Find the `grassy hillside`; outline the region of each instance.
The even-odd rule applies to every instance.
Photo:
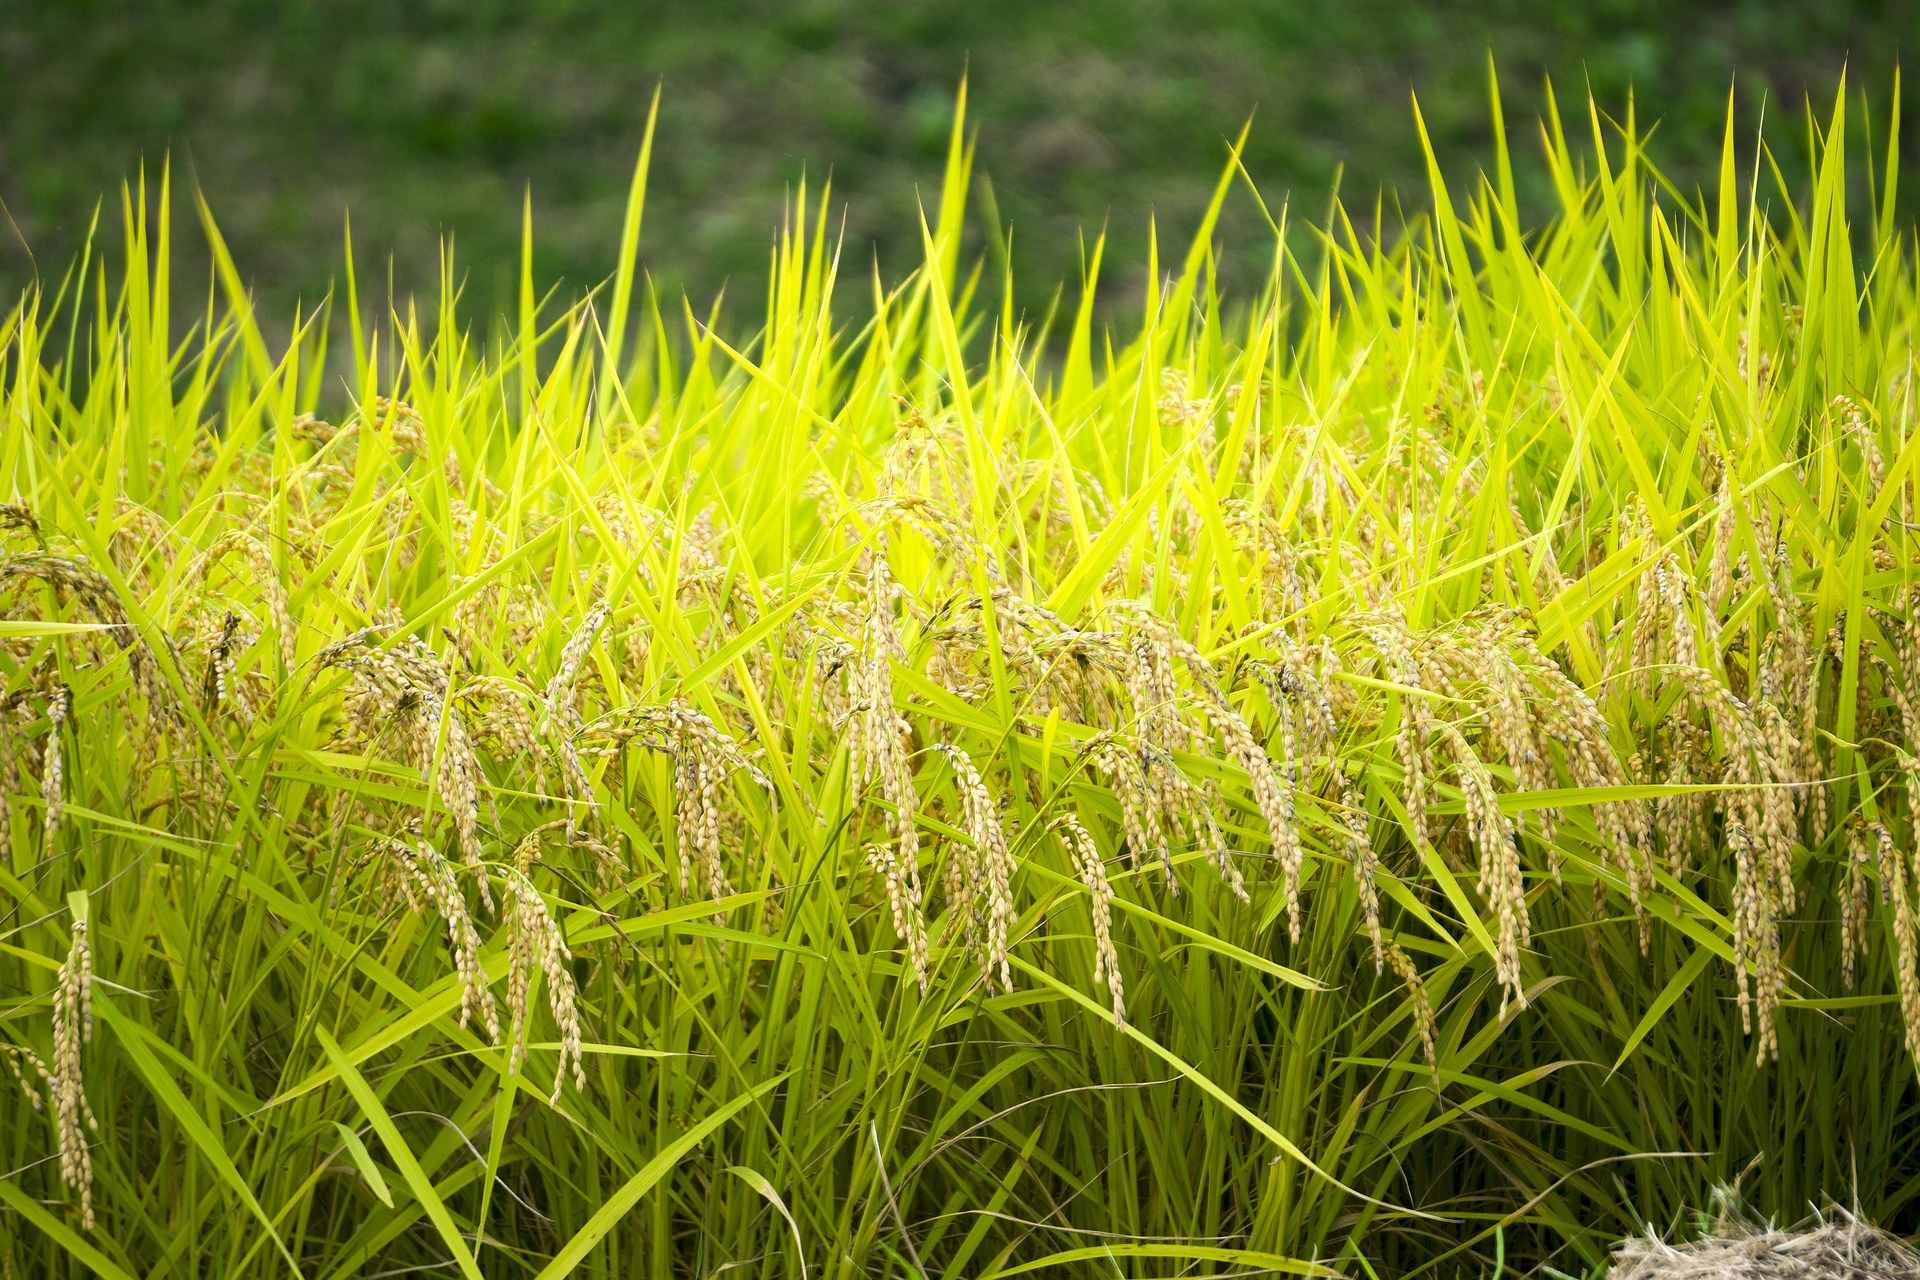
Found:
[[[1118,263],[1141,270],[1148,214],[1185,237],[1199,216],[1228,140],[1257,112],[1244,159],[1268,198],[1321,216],[1339,169],[1356,211],[1367,212],[1377,190],[1415,192],[1426,180],[1407,97],[1416,86],[1441,159],[1461,173],[1488,154],[1485,51],[1497,50],[1508,95],[1531,118],[1549,72],[1577,117],[1588,85],[1615,116],[1636,92],[1642,129],[1656,119],[1665,167],[1684,191],[1714,181],[1727,88],[1740,81],[1743,135],[1768,114],[1781,160],[1798,182],[1805,172],[1804,99],[1827,102],[1846,64],[1884,122],[1893,65],[1913,40],[1910,6],[1897,0],[1752,0],[1708,6],[1613,0],[1546,5],[1486,0],[1427,7],[1386,0],[1191,0],[1183,4],[924,0],[608,5],[572,1],[80,1],[9,6],[0,17],[0,193],[50,280],[74,257],[98,196],[171,150],[178,177],[204,186],[241,266],[273,315],[289,315],[296,295],[313,305],[337,277],[343,215],[350,209],[368,269],[382,276],[390,252],[402,292],[433,293],[441,235],[456,232],[477,307],[512,307],[522,194],[530,185],[536,218],[535,281],[578,292],[606,277],[625,199],[624,181],[655,84],[666,89],[644,261],[667,284],[687,286],[702,308],[730,280],[733,306],[757,323],[766,246],[794,184],[832,174],[860,287],[876,245],[889,283],[920,261],[914,200],[936,197],[954,86],[967,71],[997,217],[1013,227],[1021,304],[1036,314],[1080,266],[1075,233],[1111,221]],[[1237,293],[1259,288],[1266,228],[1232,209],[1220,229]],[[1557,197],[1529,145],[1517,150],[1516,185],[1530,221],[1549,216]],[[0,284],[17,290],[31,268],[11,231],[0,227]],[[988,243],[982,187],[968,251]],[[1909,156],[1920,127],[1908,109]],[[205,260],[182,260],[197,282]]]
[[[1498,1257],[1585,1273],[1617,1234],[1678,1223],[1728,1183],[1767,1213],[1835,1197],[1893,1225],[1914,1224],[1920,980],[1915,263],[1887,153],[1860,154],[1842,96],[1819,126],[1810,184],[1784,188],[1730,130],[1716,181],[1697,205],[1664,195],[1637,134],[1588,151],[1547,130],[1553,217],[1526,225],[1499,132],[1479,183],[1455,182],[1386,241],[1362,238],[1339,207],[1296,256],[1274,226],[1261,287],[1223,298],[1207,246],[1229,168],[1190,249],[1165,246],[1124,328],[1095,323],[1090,274],[1042,334],[1018,322],[1012,283],[961,252],[972,175],[957,122],[914,274],[840,322],[830,212],[797,200],[768,277],[763,331],[714,330],[661,300],[635,272],[646,171],[635,180],[611,281],[589,305],[541,299],[529,240],[513,310],[489,327],[464,323],[449,281],[426,315],[346,273],[335,310],[294,333],[260,320],[216,239],[217,291],[175,276],[165,193],[129,193],[121,271],[11,302],[0,325],[0,675],[0,1063],[0,1259],[15,1275],[912,1276],[1488,1273]],[[327,367],[349,369],[351,402],[318,417]]]

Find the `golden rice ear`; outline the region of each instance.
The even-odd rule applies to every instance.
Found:
[[[923,996],[929,988],[929,962],[919,862],[918,798],[908,757],[911,722],[897,709],[891,664],[905,657],[892,612],[900,592],[883,554],[873,554],[865,579],[860,617],[861,643],[850,676],[851,713],[848,744],[858,789],[875,782],[886,805],[881,818],[893,837],[891,846],[868,845],[867,861],[884,880],[897,934],[907,943],[911,970]]]
[[[69,896],[74,902],[70,950],[60,970],[53,1000],[53,1030],[54,1048],[50,1086],[58,1132],[60,1180],[78,1195],[82,1230],[92,1230],[95,1222],[92,1200],[94,1176],[88,1131],[99,1128],[86,1095],[81,1048],[91,1040],[93,964],[89,938],[90,912],[84,891]]]
[[[449,864],[430,842],[417,836],[384,839],[383,848],[397,870],[407,878],[418,897],[414,901],[429,904],[443,917],[462,990],[459,1024],[463,1028],[476,1019],[486,1030],[491,1043],[500,1043],[500,1030],[490,981],[480,958],[482,943],[464,894]]]
[[[1114,894],[1095,841],[1075,814],[1063,812],[1052,824],[1060,834],[1076,872],[1087,891],[1094,934],[1095,952],[1094,981],[1108,986],[1114,1022],[1117,1027],[1125,1024],[1124,984],[1112,935],[1112,906]]]
[[[587,774],[573,737],[582,725],[575,688],[586,655],[611,613],[604,601],[593,606],[564,644],[554,673],[546,685],[542,729],[554,746],[573,819],[577,822],[582,810],[590,818],[597,808],[592,782]]]
[[[568,963],[573,957],[540,894],[522,870],[515,868],[505,872],[505,922],[508,938],[509,1070],[518,1070],[525,1056],[531,976],[536,967],[544,977],[551,1013],[560,1036],[559,1058],[550,1103],[557,1106],[570,1068],[576,1087],[585,1092],[587,1083],[582,1062],[582,1042],[575,981]]]
[[[1375,973],[1381,972],[1384,962],[1384,949],[1380,901],[1377,880],[1380,864],[1369,837],[1369,816],[1362,800],[1348,780],[1342,775],[1337,783],[1341,791],[1341,811],[1339,816],[1345,835],[1343,847],[1361,904],[1363,918],[1374,961]]]
[[[0,1060],[4,1060],[11,1075],[36,1115],[46,1110],[46,1099],[52,1094],[54,1082],[48,1067],[38,1054],[23,1046],[0,1043]],[[27,1069],[31,1069],[35,1079],[27,1079]]]
[[[1520,970],[1520,952],[1529,942],[1530,923],[1520,861],[1520,843],[1512,825],[1500,807],[1490,774],[1461,733],[1448,722],[1435,720],[1435,732],[1454,755],[1455,773],[1463,798],[1465,823],[1478,854],[1479,892],[1494,909],[1497,920],[1495,975],[1503,990],[1499,1016],[1506,1018],[1509,999],[1523,1009],[1527,1002]]]
[[[1868,878],[1866,872],[1870,857],[1865,834],[1859,824],[1850,824],[1846,831],[1845,873],[1836,889],[1840,919],[1843,985],[1851,991],[1855,984],[1857,958],[1866,951],[1867,939],[1864,930],[1868,907]]]
[[[48,696],[47,709],[49,727],[43,751],[44,841],[47,857],[56,855],[58,836],[63,823],[65,807],[64,729],[72,708],[72,694],[68,686],[62,683],[55,686]]]
[[[922,996],[927,994],[930,974],[927,934],[916,873],[911,875],[902,864],[902,847],[890,842],[868,843],[865,852],[867,864],[882,880],[891,912],[895,933],[907,946],[910,971]]]
[[[969,935],[974,934],[973,905],[983,903],[984,920],[978,929],[981,943],[978,957],[983,981],[991,992],[997,978],[1002,991],[1012,990],[1012,975],[1008,960],[1009,928],[1016,914],[1011,884],[1014,862],[1001,821],[998,807],[968,753],[959,747],[939,746],[955,770],[956,784],[962,803],[962,824],[973,855],[966,863],[969,879],[955,906],[964,912]]]
[[[1875,838],[1875,852],[1879,865],[1883,900],[1892,903],[1895,944],[1895,974],[1909,1055],[1920,1061],[1920,904],[1916,904],[1916,894],[1920,894],[1920,853],[1900,848],[1885,826],[1875,821],[1867,826]],[[1909,768],[1908,787],[1913,788],[1912,768],[1906,758],[1901,763]]]
[[[1385,950],[1387,963],[1401,980],[1411,1003],[1412,1019],[1436,1087],[1440,1085],[1437,1051],[1438,1026],[1424,981],[1415,965],[1396,941],[1388,940]]]

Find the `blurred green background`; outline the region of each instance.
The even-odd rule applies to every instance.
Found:
[[[1169,237],[1187,236],[1224,159],[1224,140],[1255,114],[1246,164],[1269,198],[1318,218],[1341,165],[1345,196],[1367,208],[1383,186],[1419,206],[1426,186],[1407,95],[1417,89],[1434,139],[1457,177],[1490,155],[1484,56],[1494,50],[1521,159],[1522,198],[1542,196],[1534,127],[1549,72],[1582,137],[1584,85],[1617,113],[1634,92],[1641,121],[1661,120],[1654,153],[1685,187],[1710,176],[1729,84],[1738,79],[1745,130],[1766,110],[1789,167],[1806,145],[1802,106],[1809,91],[1826,107],[1844,65],[1872,101],[1882,141],[1896,58],[1920,33],[1915,0],[1561,0],[1485,0],[1416,4],[1384,0],[827,0],[610,3],[583,0],[147,0],[0,0],[0,194],[18,230],[0,225],[0,285],[10,294],[35,270],[55,280],[76,251],[97,198],[108,195],[103,224],[117,236],[119,182],[170,151],[177,183],[202,186],[242,266],[270,309],[318,298],[339,271],[343,211],[351,210],[362,269],[378,275],[388,257],[400,291],[433,286],[441,234],[453,230],[475,304],[503,301],[517,256],[522,190],[531,187],[541,282],[588,288],[611,272],[624,193],[654,84],[665,88],[643,257],[657,280],[707,300],[728,281],[731,314],[751,319],[785,192],[829,172],[844,208],[850,274],[863,291],[873,253],[891,278],[918,259],[917,192],[934,199],[955,83],[969,73],[982,171],[1013,234],[1023,303],[1037,308],[1077,266],[1077,230],[1111,226],[1116,290],[1139,278],[1149,212]],[[1267,263],[1259,222],[1245,203],[1223,229],[1229,281],[1256,278]],[[1909,105],[1902,139],[1913,158],[1920,128]]]

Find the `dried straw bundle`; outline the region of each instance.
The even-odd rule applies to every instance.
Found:
[[[1785,1230],[1724,1214],[1707,1237],[1689,1244],[1669,1245],[1650,1234],[1622,1241],[1615,1250],[1617,1260],[1608,1272],[1609,1280],[1920,1280],[1920,1253],[1904,1242],[1842,1211],[1831,1219],[1800,1230]]]

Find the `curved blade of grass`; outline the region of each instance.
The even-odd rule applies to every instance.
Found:
[[[1666,1013],[1716,957],[1712,951],[1704,948],[1695,953],[1669,981],[1627,1038],[1618,1057],[1610,1068],[1609,1075],[1616,1074],[1633,1054],[1649,1032],[1657,1025]]]
[[[1344,1273],[1319,1263],[1258,1251],[1199,1245],[1116,1242],[1070,1249],[986,1273],[980,1280],[996,1280],[1052,1267],[1064,1267],[1074,1263],[1126,1258],[1154,1258],[1175,1260],[1221,1262],[1265,1272],[1318,1277],[1340,1277]]]
[[[784,1072],[742,1093],[709,1115],[655,1156],[607,1199],[538,1275],[535,1280],[557,1280],[572,1273],[589,1252],[616,1226],[622,1217],[685,1156],[742,1109],[786,1079],[790,1072]]]
[[[109,624],[10,619],[0,619],[0,638],[7,639],[65,635],[110,630]]]
[[[93,1004],[103,1021],[115,1031],[121,1045],[167,1113],[181,1126],[220,1176],[261,1223],[296,1278],[301,1275],[300,1266],[214,1132],[139,1036],[130,1033],[123,1016],[111,1001],[101,1000]]]
[[[365,1079],[325,1028],[315,1027],[316,1038],[364,1115],[381,1139],[413,1194],[423,1207],[463,1275],[469,1280],[482,1280],[472,1253],[441,1198],[384,1106]]]
[[[806,1265],[803,1242],[797,1223],[782,1197],[769,1179],[757,1170],[744,1166],[729,1166],[727,1172],[744,1182],[770,1203],[786,1222],[793,1235],[800,1267],[801,1280],[806,1280]]]
[[[1436,1216],[1379,1201],[1348,1186],[1322,1168],[1300,1148],[1197,1068],[1130,1023],[1123,1023],[1117,1030],[1172,1066],[1206,1093],[1251,1126],[1277,1148],[1309,1171],[1345,1193],[1377,1205],[1414,1216],[1439,1220]],[[1103,1021],[1111,1020],[1112,1011],[1021,958],[1009,955],[1011,965],[1081,1005]]]
[[[389,1209],[394,1208],[394,1201],[383,1176],[357,1132],[343,1123],[336,1121],[335,1126],[352,1161],[378,1200]]]
[[[0,1199],[45,1233],[70,1255],[107,1280],[134,1280],[131,1276],[74,1230],[21,1190],[12,1179],[0,1180]]]

